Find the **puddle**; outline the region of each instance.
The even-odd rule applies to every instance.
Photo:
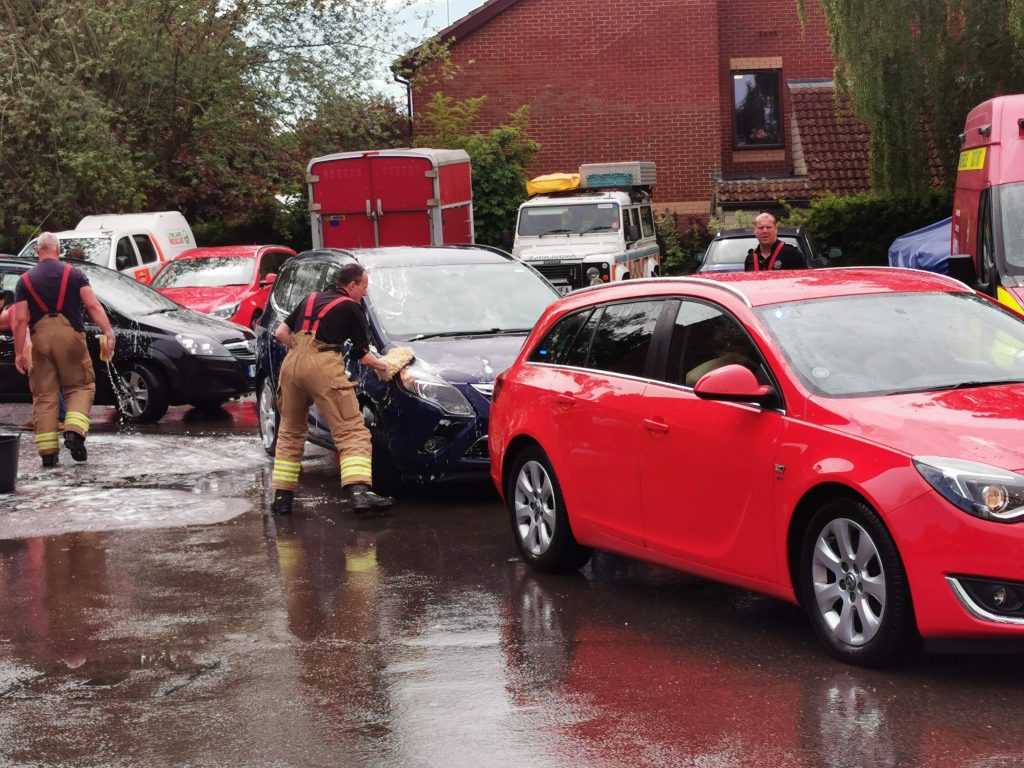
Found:
[[[89,461],[79,465],[63,449],[57,469],[42,469],[31,440],[22,440],[16,493],[0,497],[0,539],[19,539],[81,531],[156,528],[220,523],[247,512],[252,506],[251,499],[262,493],[267,465],[257,437],[241,436],[188,437],[179,435],[109,434],[93,434],[88,438]]]

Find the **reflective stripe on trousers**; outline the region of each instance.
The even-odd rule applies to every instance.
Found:
[[[298,486],[299,470],[308,433],[307,411],[314,402],[330,429],[338,453],[342,486],[356,483],[371,484],[372,474],[370,434],[365,425],[353,383],[346,376],[342,354],[315,340],[311,333],[300,332],[293,335],[293,344],[281,367],[278,390],[279,424],[272,484],[275,489],[293,490]]]

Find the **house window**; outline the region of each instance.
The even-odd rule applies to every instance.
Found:
[[[783,135],[781,89],[781,72],[777,70],[733,72],[733,115],[735,148],[763,147],[783,147]]]

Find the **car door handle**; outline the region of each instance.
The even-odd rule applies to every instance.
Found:
[[[669,431],[669,427],[668,424],[662,421],[654,419],[644,419],[643,422],[645,428],[653,432],[658,432],[665,433]]]
[[[557,403],[564,408],[572,407],[575,403],[575,397],[569,393],[558,393],[555,397]]]

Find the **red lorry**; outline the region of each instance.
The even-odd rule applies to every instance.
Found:
[[[469,157],[464,150],[438,149],[393,149],[389,150],[345,152],[312,159],[307,166],[313,247],[359,248],[402,245],[468,244],[474,241],[471,174]]]
[[[1008,95],[987,100],[970,111],[966,119],[962,136],[953,209],[949,273],[1018,311],[1024,307],[1024,95]]]

